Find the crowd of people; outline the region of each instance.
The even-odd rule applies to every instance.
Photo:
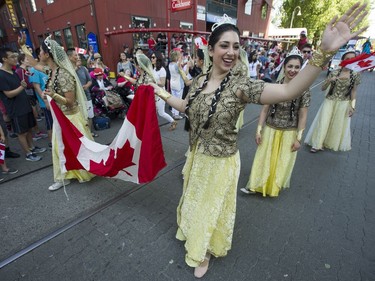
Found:
[[[365,28],[352,32],[365,14],[365,5],[356,4],[341,17],[332,19],[323,33],[320,46],[313,51],[311,44],[306,40],[291,50],[283,51],[277,43],[269,47],[249,41],[241,42],[239,30],[226,15],[217,23],[213,25],[207,44],[191,53],[184,46],[174,45],[168,57],[154,48],[165,43],[165,33],[149,44],[153,47],[146,54],[141,50],[121,52],[116,70],[116,82],[108,81],[109,70],[99,53],[89,53],[86,68],[74,49],[64,50],[53,40],[49,38],[35,51],[36,57],[27,49],[23,35],[20,40],[21,55],[5,47],[0,50],[1,69],[0,74],[1,83],[2,119],[7,122],[0,131],[0,141],[9,143],[4,133],[10,131],[16,134],[27,160],[38,161],[46,148],[34,146],[33,135],[41,133],[36,121],[41,111],[46,121],[46,136],[50,138],[54,168],[54,182],[48,189],[54,191],[69,183],[72,178],[83,182],[91,180],[95,176],[84,170],[73,170],[62,174],[57,163],[60,156],[56,140],[65,133],[54,130],[47,95],[56,102],[66,117],[89,139],[95,137],[90,120],[99,115],[103,115],[121,107],[109,108],[108,104],[121,103],[126,97],[131,100],[140,85],[151,85],[155,92],[155,104],[158,114],[169,122],[169,131],[175,130],[179,120],[185,119],[185,129],[189,131],[189,147],[183,173],[183,191],[177,210],[177,227],[176,239],[184,241],[186,251],[185,260],[188,265],[195,268],[194,275],[199,279],[206,274],[211,256],[224,257],[231,247],[236,211],[237,186],[240,170],[240,159],[237,143],[239,117],[248,103],[261,104],[262,108],[255,137],[257,148],[247,187],[241,190],[247,194],[260,193],[264,196],[278,196],[281,189],[289,187],[291,176],[297,153],[301,146],[311,95],[309,87],[321,72],[337,49],[362,32]],[[304,142],[312,146],[311,151],[315,153],[326,148],[344,151],[350,149],[350,118],[355,110],[356,93],[360,80],[360,75],[344,68],[332,72],[323,84],[323,90],[328,89],[325,99]],[[127,93],[116,102],[116,95],[124,86],[128,88]],[[1,167],[4,174],[17,172],[3,163]],[[349,50],[343,55],[343,60],[354,57],[356,53]],[[12,157],[11,151],[7,147],[8,157]],[[167,114],[170,106],[172,115]]]

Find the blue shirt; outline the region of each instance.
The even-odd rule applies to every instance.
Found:
[[[46,90],[45,89],[46,83],[48,79],[48,75],[43,72],[40,71],[35,69],[36,68],[31,68],[30,71],[34,75],[29,76],[29,82],[31,83],[35,83],[39,84],[42,91]],[[44,101],[40,96],[37,92],[36,94],[41,108],[46,108],[45,102]]]

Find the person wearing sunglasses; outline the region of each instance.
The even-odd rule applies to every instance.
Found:
[[[310,59],[312,58],[312,45],[308,43],[306,43],[306,44],[302,46],[302,50],[301,51],[303,58],[303,65]]]

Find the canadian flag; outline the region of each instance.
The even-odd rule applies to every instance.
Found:
[[[357,72],[363,71],[375,67],[375,52],[374,52],[370,54],[361,54],[351,59],[349,59],[345,60],[340,63],[340,66],[345,67],[354,71]]]
[[[202,47],[207,46],[208,43],[206,39],[202,36],[198,37],[197,36],[194,40],[194,44],[195,43],[197,49],[201,48]]]
[[[59,108],[54,100],[50,100],[53,118],[53,128],[56,132],[58,141],[58,147],[60,159],[60,166],[62,173],[71,170],[76,170],[83,169],[98,176],[111,177],[136,183],[143,183],[152,181],[160,170],[166,166],[156,112],[154,96],[154,89],[150,86],[139,86],[137,92],[121,128],[110,145],[104,145],[94,142],[83,135],[70,121]]]
[[[5,145],[2,143],[0,143],[0,164],[4,164],[5,158]]]
[[[75,49],[78,55],[79,54],[85,55],[87,52],[87,50],[82,48],[75,47]]]

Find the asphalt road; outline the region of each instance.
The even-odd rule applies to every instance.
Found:
[[[33,164],[22,159],[9,159],[8,165],[21,170],[18,174],[8,177],[0,186],[0,281],[27,280],[57,281],[62,280],[151,280],[194,280],[193,270],[184,263],[184,244],[174,238],[176,229],[176,209],[182,190],[181,172],[188,144],[188,137],[180,120],[177,131],[169,132],[164,120],[159,120],[165,154],[168,165],[152,183],[140,185],[105,178],[96,178],[89,183],[81,184],[74,182],[66,187],[67,195],[62,189],[51,193],[47,188],[52,182],[51,153],[46,152],[42,161]],[[290,189],[282,191],[278,198],[265,198],[238,194],[236,221],[232,249],[226,258],[213,259],[204,280],[309,281],[375,281],[375,125],[374,104],[375,73],[367,72],[362,75],[362,81],[358,93],[357,110],[352,120],[352,150],[348,152],[338,152],[326,151],[315,154],[309,153],[309,148],[304,146],[299,153],[293,174]],[[253,137],[255,133],[260,106],[250,104],[245,111],[245,124],[240,133],[241,172],[238,189],[244,186],[247,182],[256,147]],[[317,86],[313,91],[307,126],[309,127],[323,99],[322,93]],[[98,143],[109,143],[121,124],[121,120],[114,120],[111,129],[99,132]],[[11,141],[12,149],[20,151],[16,140]],[[46,140],[40,140],[37,144],[46,145]],[[324,78],[323,72],[316,83]]]

